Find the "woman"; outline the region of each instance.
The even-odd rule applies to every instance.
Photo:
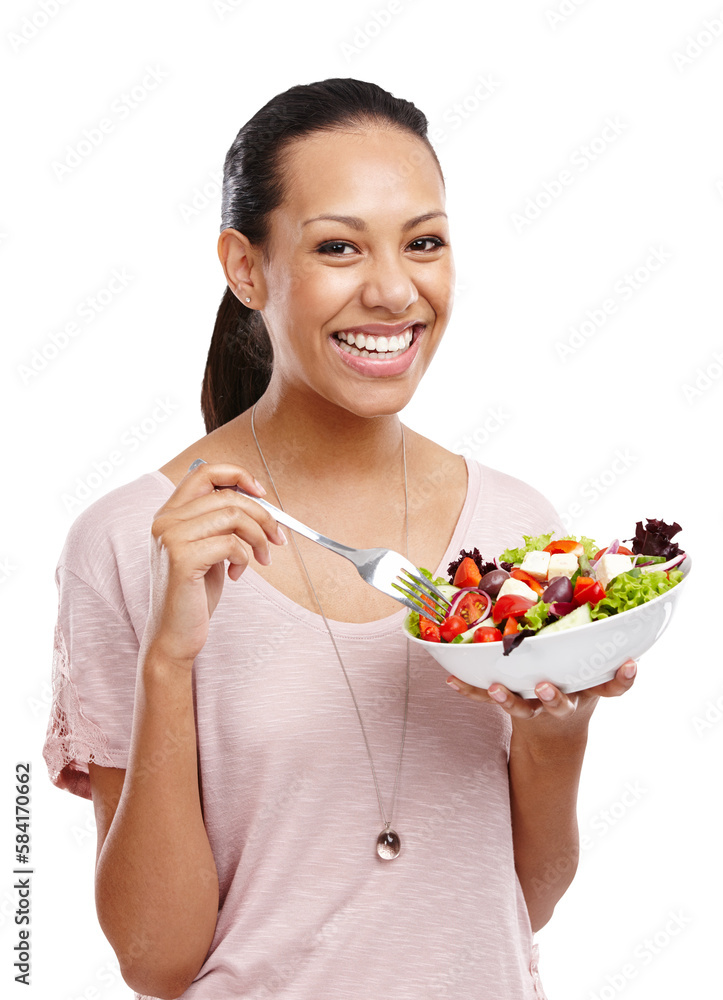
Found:
[[[162,998],[321,997],[543,997],[532,933],[545,924],[574,875],[578,851],[575,801],[590,715],[599,697],[619,695],[632,686],[635,664],[622,665],[614,680],[576,696],[539,684],[538,699],[524,700],[495,683],[487,692],[444,677],[424,649],[410,647],[399,629],[406,610],[362,581],[351,564],[300,536],[291,545],[268,512],[227,485],[265,496],[303,522],[348,545],[405,550],[413,563],[442,574],[463,547],[496,553],[526,534],[562,529],[553,508],[536,490],[509,476],[464,459],[401,425],[397,413],[408,403],[439,345],[450,315],[454,275],[442,176],[420,111],[368,82],[332,80],[293,88],[273,99],[241,129],[226,159],[219,254],[228,284],[213,334],[201,399],[208,433],[170,462],[96,501],[73,523],[57,569],[60,600],[55,663],[56,699],[45,751],[54,782],[93,799],[98,829],[96,896],[99,920],[136,995]]]

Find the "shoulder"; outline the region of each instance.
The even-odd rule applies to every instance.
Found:
[[[466,459],[471,479],[475,478],[478,488],[474,517],[479,527],[484,528],[485,533],[493,534],[497,544],[504,548],[519,542],[523,534],[534,535],[552,532],[560,534],[565,531],[558,513],[546,496],[533,485],[517,477],[471,459]]]
[[[110,491],[90,504],[75,517],[68,531],[57,565],[67,568],[101,593],[107,585],[109,576],[117,576],[117,566],[132,564],[140,556],[147,561],[149,530],[155,514],[173,492],[173,484],[156,470]]]

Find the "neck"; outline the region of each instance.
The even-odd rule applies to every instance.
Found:
[[[330,478],[336,481],[368,480],[373,476],[388,475],[392,468],[398,469],[401,456],[401,423],[396,413],[371,416],[355,414],[315,395],[312,400],[302,397],[292,391],[274,392],[268,390],[256,405],[254,422],[260,445],[271,468],[283,464],[284,471],[299,481],[309,478],[316,481]]]

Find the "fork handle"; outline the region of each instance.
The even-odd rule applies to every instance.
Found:
[[[349,559],[356,564],[354,557],[358,550],[335,541],[313,530],[284,511],[260,497],[255,496],[234,485],[228,486],[214,487],[218,490],[225,489],[232,489],[244,496],[253,500],[266,510],[279,522],[336,553]]]

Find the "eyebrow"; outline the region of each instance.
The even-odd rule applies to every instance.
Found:
[[[347,225],[351,228],[360,231],[367,229],[367,225],[362,218],[352,216],[328,214],[324,214],[304,221],[303,226],[313,222],[325,220],[338,222]],[[447,218],[446,213],[439,211],[433,211],[416,217],[406,222],[402,228],[404,232],[412,229],[416,226],[422,223],[435,218],[442,217]]]

